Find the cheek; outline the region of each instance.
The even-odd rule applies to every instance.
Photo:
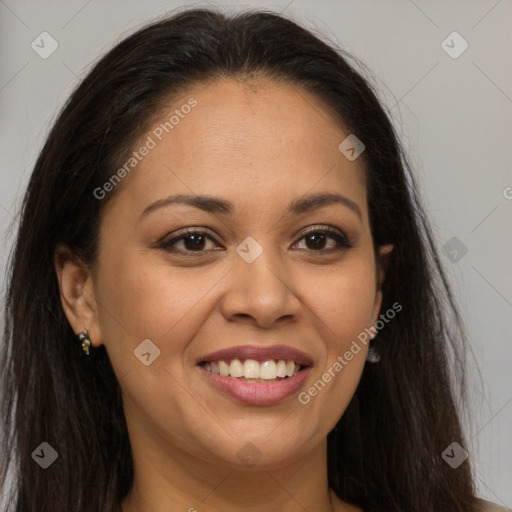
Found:
[[[299,398],[300,403],[313,415],[322,418],[323,426],[319,426],[319,433],[328,426],[332,429],[348,405],[357,387],[364,368],[367,350],[367,344],[358,339],[359,335],[367,336],[364,330],[371,325],[376,292],[375,269],[372,260],[354,256],[349,265],[349,259],[335,271],[316,276],[314,292],[309,294],[310,306],[315,315],[320,321],[316,322],[318,330],[321,334],[325,351],[315,371],[315,377]]]
[[[376,296],[375,269],[373,263],[362,258],[354,256],[351,261],[347,260],[336,269],[332,269],[321,274],[316,274],[307,278],[311,281],[309,285],[308,301],[316,316],[321,320],[325,330],[325,339],[329,341],[329,347],[343,350],[346,344],[350,345],[351,341],[366,328],[371,325],[373,312]]]
[[[133,352],[143,340],[150,339],[161,351],[160,362],[175,362],[180,359],[187,344],[203,322],[204,308],[202,301],[220,279],[218,273],[180,268],[174,268],[160,261],[156,263],[142,250],[127,251],[120,254],[105,251],[104,256],[100,263],[96,279],[99,284],[96,291],[98,300],[99,322],[103,340],[114,365],[124,372],[134,365],[137,369],[140,364],[133,356]]]

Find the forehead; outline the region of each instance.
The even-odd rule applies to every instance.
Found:
[[[361,159],[349,161],[337,147],[349,134],[335,114],[317,98],[304,89],[292,84],[267,80],[252,81],[247,83],[228,79],[220,79],[213,82],[192,86],[162,112],[161,116],[139,140],[134,150],[145,145],[152,146],[140,160],[123,183],[120,199],[128,200],[140,211],[147,203],[175,193],[209,194],[226,197],[236,204],[251,200],[252,206],[286,193],[294,197],[318,190],[336,190],[350,196],[355,200],[363,200],[366,192],[364,167]]]

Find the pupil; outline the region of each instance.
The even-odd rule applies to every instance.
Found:
[[[185,239],[185,243],[186,247],[188,245],[187,249],[191,249],[189,248],[196,249],[200,248],[199,249],[203,248],[204,240],[204,236],[202,235],[192,234],[194,235],[190,235]]]
[[[307,239],[309,241],[316,239],[316,242],[313,242],[312,247],[315,248],[319,248],[319,242],[321,246],[324,241],[325,243],[325,234],[320,234],[316,233],[308,236]],[[309,243],[308,246],[309,248]]]

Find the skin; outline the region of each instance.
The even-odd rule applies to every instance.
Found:
[[[196,366],[197,358],[212,351],[242,344],[286,344],[308,353],[315,364],[300,392],[308,389],[349,347],[358,334],[378,320],[382,298],[380,289],[392,245],[380,247],[381,259],[376,263],[370,229],[362,158],[350,162],[337,148],[349,133],[314,96],[293,85],[262,80],[245,83],[224,79],[194,87],[161,120],[165,120],[192,95],[199,104],[145,157],[119,187],[103,211],[97,260],[90,267],[74,260],[65,247],[58,247],[55,260],[63,307],[75,333],[87,329],[94,346],[105,344],[121,387],[134,460],[135,482],[123,505],[123,512],[218,511],[260,510],[353,512],[362,510],[337,498],[327,485],[326,436],[339,420],[355,391],[365,364],[367,345],[305,406],[294,396],[271,406],[241,404],[211,386]],[[187,205],[171,205],[140,215],[149,204],[175,194],[208,194],[233,202],[235,214],[209,213]],[[347,206],[335,204],[295,216],[285,213],[290,201],[318,192],[337,192],[351,199],[360,208],[361,218]],[[321,229],[329,225],[346,235],[354,246],[321,255],[305,235],[306,229],[317,225]],[[157,246],[164,237],[169,240],[191,225],[212,235],[200,249],[205,253],[196,257],[189,239],[176,242],[173,249],[193,254],[190,258]],[[234,250],[249,235],[263,248],[263,253],[249,265]],[[160,348],[160,356],[146,367],[134,355],[134,349],[146,338]],[[250,441],[260,453],[257,463],[249,468],[236,455]],[[321,248],[334,249],[337,241],[328,237]]]

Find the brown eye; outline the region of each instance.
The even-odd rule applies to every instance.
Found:
[[[202,253],[212,249],[205,248],[208,241],[216,242],[209,234],[204,231],[199,231],[189,230],[182,234],[169,240],[163,242],[160,247],[170,252],[185,253]],[[181,242],[181,247],[175,247]]]
[[[331,229],[327,229],[314,229],[305,234],[300,240],[306,240],[306,249],[315,252],[321,253],[350,248],[353,247],[347,238],[347,237]],[[329,239],[334,241],[334,247],[327,247]]]
[[[205,235],[201,234],[191,234],[183,237],[179,240],[183,241],[185,249],[194,251],[197,250],[203,250],[207,239]]]
[[[315,228],[306,233],[300,240],[305,240],[305,251],[321,254],[346,249],[353,247],[346,236],[330,228]],[[188,230],[179,235],[161,243],[159,247],[167,251],[187,255],[200,255],[216,248],[207,249],[207,242],[210,241],[216,244],[215,239],[205,231],[193,230]],[[177,245],[182,243],[181,247]],[[330,243],[331,247],[327,247]]]

